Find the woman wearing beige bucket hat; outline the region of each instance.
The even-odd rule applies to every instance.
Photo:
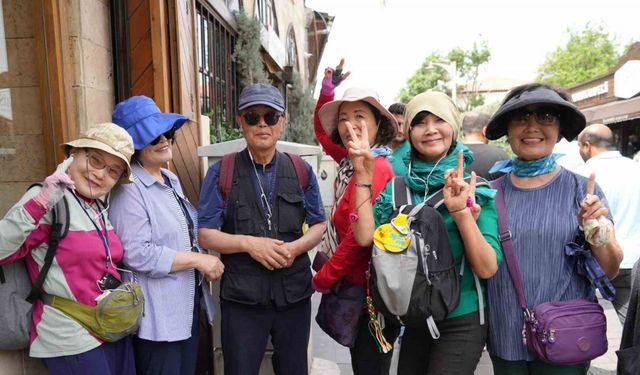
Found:
[[[106,343],[97,338],[74,319],[44,302],[40,296],[59,296],[95,308],[98,299],[123,280],[116,265],[122,260],[124,249],[108,218],[103,200],[117,183],[131,183],[130,159],[133,153],[133,141],[126,131],[111,122],[91,126],[75,140],[62,145],[67,158],[42,184],[32,186],[0,222],[0,264],[5,264],[24,258],[32,283],[42,273],[44,280],[40,288],[33,288],[37,295],[33,305],[30,339],[30,356],[41,358],[51,374],[76,374],[85,373],[110,375],[135,373],[132,347],[129,337],[113,343]],[[68,215],[68,230],[59,241],[54,257],[47,271],[45,256],[50,245],[49,236],[52,230],[53,217],[52,208],[64,199]]]
[[[456,139],[461,127],[460,115],[456,106],[448,96],[439,92],[425,92],[414,97],[406,106],[405,119],[405,134],[411,145],[411,152],[407,167],[409,172],[401,178],[404,186],[409,189],[412,204],[420,204],[442,190],[443,204],[439,205],[431,199],[429,205],[433,205],[444,220],[449,246],[425,239],[426,243],[431,245],[431,250],[424,258],[432,254],[442,261],[451,256],[455,265],[455,273],[439,272],[430,277],[457,279],[459,283],[459,293],[439,294],[446,306],[446,317],[436,322],[422,321],[422,325],[413,325],[403,330],[398,356],[398,374],[441,374],[472,375],[480,358],[486,340],[487,326],[484,321],[485,303],[484,281],[496,272],[502,256],[498,239],[497,214],[493,198],[494,192],[487,184],[476,184],[476,174],[464,175],[464,167],[473,161],[472,151]],[[367,201],[358,212],[362,223],[358,236],[373,241],[375,228],[390,222],[395,209],[394,187],[404,192],[395,178],[383,191],[372,209]],[[366,142],[353,143],[349,151],[352,156],[358,182],[366,183],[374,172],[369,163],[358,160],[371,158]],[[375,240],[385,242],[381,235]],[[451,251],[446,256],[441,251]],[[377,237],[383,232],[375,231]]]
[[[389,369],[390,354],[381,354],[368,329],[369,319],[366,313],[364,288],[370,255],[370,247],[360,247],[354,236],[354,229],[358,222],[357,207],[364,202],[354,200],[356,190],[364,190],[368,195],[364,200],[375,200],[379,193],[393,176],[393,170],[386,156],[390,155],[390,150],[383,146],[395,137],[397,127],[395,118],[382,106],[374,90],[356,87],[346,90],[341,100],[333,100],[333,86],[347,76],[340,73],[342,63],[336,70],[337,74],[331,69],[327,69],[320,98],[316,107],[314,126],[317,137],[324,149],[339,165],[335,182],[335,200],[319,254],[314,264],[317,273],[311,282],[314,288],[323,294],[323,302],[331,299],[330,293],[337,295],[348,290],[356,290],[357,298],[361,303],[349,313],[356,317],[345,323],[340,332],[333,329],[331,322],[340,319],[343,314],[329,307],[329,303],[322,303],[316,318],[323,330],[340,343],[350,348],[352,366],[354,374],[385,374]],[[375,174],[368,184],[358,184],[353,177],[353,165],[347,154],[346,146],[352,139],[349,129],[359,135],[366,131],[369,136],[368,142],[376,156],[373,162]],[[390,325],[383,333],[391,340],[398,330]],[[325,255],[329,258],[321,268],[319,259]]]

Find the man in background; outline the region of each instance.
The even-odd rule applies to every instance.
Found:
[[[404,134],[404,119],[405,105],[402,103],[393,103],[388,109],[390,113],[394,116],[397,121],[398,127],[396,137],[387,145],[393,152],[392,156],[390,159],[391,164],[395,175],[400,176],[405,175],[407,171],[407,168],[402,159],[410,152],[410,145]]]
[[[477,175],[489,180],[493,180],[499,178],[503,173],[499,172],[493,173],[489,173],[489,169],[493,166],[495,162],[502,160],[510,159],[507,153],[502,149],[496,146],[488,144],[488,140],[485,136],[485,129],[491,116],[479,112],[473,111],[466,114],[463,121],[463,142],[473,153],[474,159],[473,163],[466,168],[467,172],[475,171]]]
[[[585,162],[584,166],[577,169],[577,173],[587,176],[595,172],[596,182],[602,189],[605,194],[615,226],[616,237],[620,244],[624,253],[624,258],[620,266],[619,275],[611,282],[616,289],[616,296],[612,303],[623,326],[626,317],[630,294],[631,280],[631,270],[640,256],[640,232],[637,227],[640,222],[640,164],[635,162],[631,159],[623,156],[614,147],[612,130],[603,124],[594,124],[587,127],[577,136],[580,154]]]

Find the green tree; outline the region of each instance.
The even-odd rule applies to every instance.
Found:
[[[261,25],[257,19],[249,17],[243,10],[237,14],[238,35],[233,56],[238,65],[238,78],[242,88],[254,83],[270,83],[262,61],[260,49],[261,47],[260,37]]]
[[[458,87],[456,91],[460,92],[469,85],[473,88],[472,92],[465,95],[460,95],[458,99],[463,103],[467,110],[478,106],[484,103],[483,97],[477,93],[477,80],[481,67],[489,61],[491,56],[490,50],[486,41],[478,43],[474,43],[470,50],[465,50],[458,47],[451,50],[446,55],[436,51],[427,56],[419,69],[408,79],[406,87],[401,90],[398,96],[399,100],[405,103],[418,94],[428,90],[441,91],[451,95],[451,91],[449,83],[451,79],[444,68],[433,63],[446,62],[455,62]]]
[[[620,57],[615,37],[606,32],[602,26],[597,24],[587,23],[582,30],[568,29],[569,39],[567,43],[546,56],[546,60],[538,69],[537,80],[562,87],[568,87],[605,73],[611,68],[616,65]]]
[[[287,110],[289,119],[284,131],[284,140],[287,141],[308,144],[315,144],[315,137],[313,127],[313,116],[315,105],[312,92],[309,85],[305,86],[303,81],[297,72],[294,72],[293,81],[290,89],[286,96],[288,97]]]

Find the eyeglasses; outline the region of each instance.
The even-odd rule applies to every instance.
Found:
[[[510,117],[510,122],[518,124],[523,124],[528,123],[532,115],[538,124],[545,125],[549,125],[557,123],[559,120],[559,114],[552,109],[548,108],[542,108],[537,110],[523,110],[517,111]]]
[[[162,136],[163,136],[169,141],[171,141],[172,145],[175,141],[174,137],[175,135],[176,129],[172,129],[159,136],[152,141],[151,140],[150,145],[157,145],[160,141]]]
[[[93,168],[97,170],[102,170],[107,168],[107,172],[110,178],[114,180],[119,180],[124,172],[122,168],[115,167],[108,165],[102,158],[97,155],[87,151],[86,153],[87,157],[88,163]]]
[[[256,126],[260,121],[261,116],[267,125],[272,126],[276,125],[283,114],[278,112],[272,111],[267,112],[261,115],[262,114],[255,112],[251,111],[243,114],[242,115],[246,123],[250,126]]]

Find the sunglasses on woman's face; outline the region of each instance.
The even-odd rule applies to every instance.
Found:
[[[282,115],[282,113],[277,112],[273,111],[269,111],[261,115],[259,112],[250,111],[245,113],[241,115],[249,126],[256,126],[260,121],[261,116],[268,126],[273,126],[277,124],[279,120]]]
[[[162,136],[163,136],[169,141],[173,144],[175,141],[174,137],[175,135],[176,130],[174,129],[172,129],[157,137],[157,138],[150,142],[150,145],[157,145],[160,141]]]

